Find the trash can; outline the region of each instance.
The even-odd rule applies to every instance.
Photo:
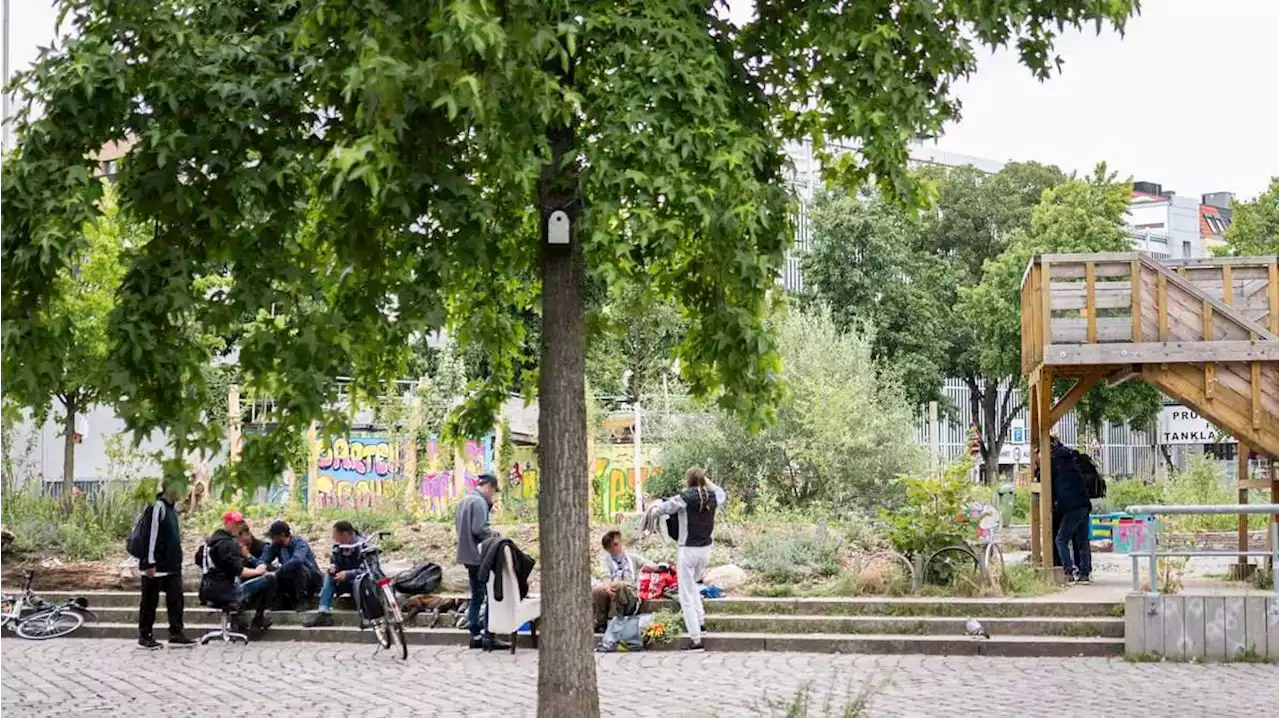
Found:
[[[1013,523],[1014,501],[1014,484],[1006,482],[998,485],[996,492],[996,505],[1000,513],[1003,526],[1011,526]]]

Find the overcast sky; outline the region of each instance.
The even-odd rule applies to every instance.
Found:
[[[1035,160],[1086,171],[1100,160],[1136,180],[1151,180],[1187,196],[1225,189],[1246,197],[1261,192],[1270,176],[1280,174],[1280,0],[1144,0],[1142,16],[1132,20],[1123,41],[1115,32],[1071,34],[1059,40],[1058,51],[1066,60],[1062,74],[1043,84],[1036,82],[1009,51],[981,56],[977,73],[956,90],[964,105],[962,121],[949,127],[938,148],[993,160]],[[11,68],[25,68],[36,58],[37,47],[52,40],[55,15],[48,0],[11,0]],[[732,0],[732,15],[738,20],[751,13],[752,0]]]

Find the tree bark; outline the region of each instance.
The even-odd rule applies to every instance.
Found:
[[[65,410],[64,423],[64,463],[62,496],[64,501],[70,501],[74,492],[75,484],[75,444],[74,439],[77,408],[77,398],[73,395],[65,395],[60,398]]]
[[[539,375],[539,445],[542,475],[539,496],[540,556],[542,563],[542,625],[539,652],[538,715],[542,718],[593,718],[600,714],[592,640],[593,619],[589,593],[589,506],[586,396],[584,383],[586,340],[583,291],[584,263],[578,228],[577,162],[564,163],[574,155],[574,128],[560,125],[547,132],[552,152],[538,187],[541,212],[542,301],[541,361]],[[570,245],[548,245],[548,230],[551,213],[564,210],[570,221]],[[572,65],[557,69],[566,83],[572,85]]]

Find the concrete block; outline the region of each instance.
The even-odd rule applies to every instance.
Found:
[[[1164,636],[1164,655],[1171,660],[1185,660],[1184,622],[1183,617],[1185,600],[1183,596],[1170,595],[1162,597],[1162,605]]]
[[[1267,627],[1267,657],[1273,660],[1280,658],[1280,604],[1275,597],[1268,597],[1266,617]]]
[[[1129,655],[1137,655],[1146,651],[1144,634],[1145,620],[1145,599],[1141,594],[1129,594],[1125,600],[1125,620],[1124,632],[1125,644],[1125,653]]]
[[[1143,595],[1144,630],[1144,652],[1165,655],[1163,619],[1163,596],[1157,596]]]
[[[1205,658],[1209,661],[1224,661],[1226,656],[1225,641],[1225,599],[1221,596],[1206,596],[1204,601],[1205,651]]]
[[[1226,596],[1224,602],[1225,657],[1228,661],[1236,659],[1237,655],[1243,651],[1245,647],[1246,618],[1245,611],[1245,601],[1243,596]]]
[[[1265,656],[1267,648],[1266,596],[1246,596],[1245,601],[1245,616],[1246,620],[1245,637],[1245,649],[1257,656]]]
[[[1205,598],[1198,596],[1186,596],[1184,600],[1184,641],[1185,649],[1184,654],[1186,659],[1205,660]]]

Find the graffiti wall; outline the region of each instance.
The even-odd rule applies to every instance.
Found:
[[[385,437],[340,437],[329,441],[321,440],[313,487],[310,492],[312,504],[322,507],[370,507],[376,505],[381,496],[393,494],[400,480],[400,452]]]
[[[516,446],[515,451],[515,459],[512,466],[506,466],[502,467],[506,474],[506,484],[503,488],[503,497],[526,502],[536,499],[538,492],[538,480],[539,474],[535,447],[529,446]]]
[[[636,482],[633,447],[625,444],[596,444],[592,473],[595,489],[601,497],[606,517],[616,513],[634,511],[635,506],[634,493]],[[641,480],[642,492],[644,483],[648,477],[663,472],[660,465],[661,447],[657,446],[642,445]]]
[[[425,451],[421,472],[420,491],[423,511],[428,515],[443,516],[452,512],[453,507],[467,491],[474,487],[479,476],[485,473],[494,473],[494,439],[492,435],[479,440],[468,440],[456,456],[434,438],[429,441]]]

